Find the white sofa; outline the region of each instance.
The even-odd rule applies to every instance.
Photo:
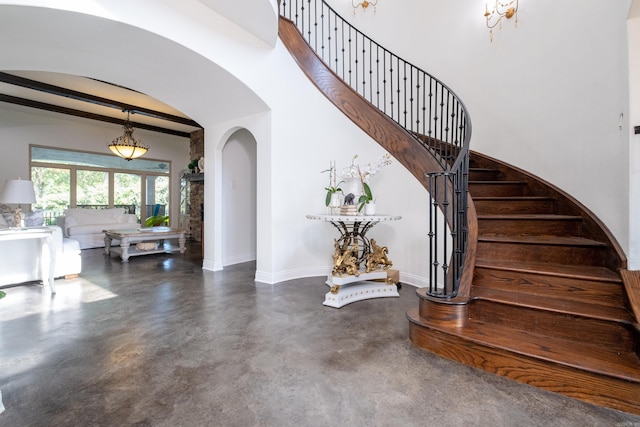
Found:
[[[0,286],[3,286],[41,280],[40,262],[41,242],[37,239],[25,239],[0,242]],[[54,271],[54,278],[73,276],[79,274],[82,266],[80,245],[77,240],[63,238],[62,228],[56,226],[49,226],[53,231],[53,240],[56,253],[56,261]]]
[[[56,223],[63,229],[65,237],[74,239],[78,241],[81,249],[104,247],[104,235],[103,230],[114,230],[133,229],[139,227],[136,214],[126,214],[124,208],[92,209],[74,208],[69,208],[64,211],[64,215],[56,218]],[[115,245],[120,242],[114,242]]]

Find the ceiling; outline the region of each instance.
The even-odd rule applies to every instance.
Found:
[[[95,120],[123,125],[128,112],[132,113],[130,119],[133,127],[188,138],[190,133],[200,129],[200,125],[179,111],[155,99],[137,91],[86,77],[47,72],[31,71],[12,71],[8,72],[0,72],[0,103],[5,103],[50,111]]]

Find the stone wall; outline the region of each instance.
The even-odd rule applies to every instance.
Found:
[[[204,198],[204,180],[194,180],[190,182],[190,210],[189,231],[192,239],[201,243],[203,234],[203,220]],[[204,155],[204,129],[192,132],[190,138],[190,159],[198,159]]]

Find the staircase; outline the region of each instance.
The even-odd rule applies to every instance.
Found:
[[[415,345],[445,357],[528,384],[602,406],[640,414],[640,387],[639,332],[635,317],[629,309],[626,290],[618,270],[624,267],[624,256],[604,227],[585,209],[560,191],[522,171],[477,153],[472,153],[470,162],[469,189],[477,214],[478,240],[474,272],[469,295],[448,301],[431,298],[419,289],[419,307],[408,312],[410,339]]]
[[[407,312],[411,342],[422,348],[453,360],[531,385],[599,405],[640,415],[640,326],[640,277],[627,271],[624,253],[609,232],[586,208],[558,189],[523,171],[478,153],[470,153],[468,178],[469,198],[466,256],[456,296],[445,298],[429,295],[427,289],[418,289],[418,307]],[[468,148],[452,144],[438,135],[425,136],[424,128],[416,129],[405,126],[403,113],[391,118],[372,105],[376,99],[366,99],[332,71],[310,47],[309,42],[325,31],[320,23],[329,22],[326,33],[333,34],[334,22],[327,5],[321,0],[305,3],[305,8],[298,9],[298,3],[281,2],[289,19],[280,17],[279,36],[307,76],[332,103],[404,165],[425,188],[430,188],[427,175],[443,171],[443,163],[459,162],[459,153]],[[317,42],[325,51],[332,43]],[[446,126],[444,136],[458,128]],[[440,113],[434,116],[437,122],[444,110],[439,103]],[[446,271],[447,279],[454,275]]]

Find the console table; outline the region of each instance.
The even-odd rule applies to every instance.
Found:
[[[0,242],[28,239],[38,239],[41,243],[40,266],[42,281],[44,285],[49,287],[51,293],[55,293],[54,276],[56,257],[56,252],[53,239],[53,230],[47,227],[30,227],[26,228],[18,228],[4,229],[0,230]]]
[[[350,303],[366,299],[385,297],[399,297],[398,291],[399,275],[397,270],[386,269],[366,272],[365,266],[370,256],[375,250],[371,240],[367,237],[367,233],[378,223],[401,220],[402,216],[388,215],[327,215],[319,214],[317,215],[307,215],[307,219],[324,221],[332,224],[340,233],[340,238],[335,240],[335,247],[337,252],[341,248],[353,247],[353,261],[350,265],[351,270],[346,274],[336,272],[336,254],[334,254],[334,269],[327,279],[326,284],[331,287],[325,298],[324,305],[339,308]]]

